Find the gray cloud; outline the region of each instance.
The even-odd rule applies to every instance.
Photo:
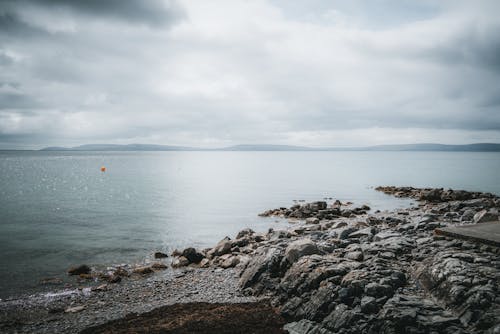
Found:
[[[428,141],[449,142],[500,141],[500,85],[498,27],[495,10],[500,8],[495,2],[423,1],[415,5],[398,1],[378,1],[375,11],[371,3],[316,0],[312,3],[276,1],[179,1],[107,1],[19,0],[0,3],[0,116],[0,147],[58,145],[103,142],[127,143],[134,142],[205,146],[260,142],[325,146]]]

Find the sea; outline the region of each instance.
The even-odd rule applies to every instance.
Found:
[[[67,267],[82,264],[103,267],[125,263],[144,263],[156,251],[170,252],[174,249],[189,246],[203,248],[212,246],[226,235],[232,237],[240,230],[247,227],[260,231],[287,226],[287,222],[279,219],[258,217],[259,213],[271,208],[288,207],[299,201],[333,200],[350,201],[357,205],[366,204],[374,210],[387,210],[411,206],[412,200],[398,199],[373,190],[380,185],[450,188],[489,192],[500,195],[500,153],[494,152],[281,152],[166,151],[157,152],[0,151],[0,298],[5,299],[55,288],[39,284],[44,278],[66,278]]]

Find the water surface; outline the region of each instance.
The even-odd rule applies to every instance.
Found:
[[[500,193],[500,153],[422,152],[0,152],[0,268],[0,298],[39,288],[39,278],[62,275],[70,265],[85,263],[92,265],[139,262],[156,250],[169,251],[174,248],[189,245],[208,247],[226,235],[233,235],[246,226],[262,231],[274,225],[273,220],[256,217],[258,213],[270,208],[289,206],[298,199],[309,201],[330,197],[382,209],[408,205],[408,201],[401,201],[374,191],[376,185],[410,185],[420,187],[444,187]],[[100,171],[100,166],[106,166],[106,173]]]

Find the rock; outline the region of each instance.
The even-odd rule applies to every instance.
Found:
[[[168,266],[166,264],[157,262],[151,265],[151,268],[155,270],[163,270],[168,268]]]
[[[350,235],[352,233],[357,231],[357,229],[352,227],[349,227],[342,230],[339,235],[339,239],[347,239]]]
[[[374,233],[375,229],[371,227],[366,227],[368,228],[361,229],[350,234],[349,233],[349,238],[356,238],[365,237],[370,238]]]
[[[190,247],[183,250],[185,251],[182,252],[182,256],[186,258],[190,263],[198,263],[205,257],[194,248]]]
[[[388,231],[383,231],[385,232],[380,232],[375,235],[373,240],[376,241],[378,241],[396,237],[400,237],[401,235],[400,233]]]
[[[169,256],[165,253],[161,252],[155,252],[154,254],[154,258],[157,259],[163,258],[167,258]]]
[[[267,273],[269,276],[274,277],[281,275],[281,261],[283,257],[281,249],[275,248],[269,248],[267,249],[263,249],[252,258],[249,262],[246,267],[241,274],[239,284],[243,289],[251,286],[257,282],[260,278],[262,274]]]
[[[113,273],[113,275],[123,277],[129,277],[130,275],[130,273],[125,269],[121,267],[118,267]]]
[[[363,252],[359,251],[356,251],[352,252],[346,253],[345,258],[356,261],[363,261],[364,255],[363,257]]]
[[[74,306],[76,307],[72,307],[66,308],[64,312],[67,313],[76,313],[84,310],[85,308],[85,306]]]
[[[480,211],[474,215],[473,220],[474,223],[494,222],[499,220],[499,217],[498,212],[491,212],[486,210],[482,210]]]
[[[293,263],[303,256],[307,255],[318,254],[319,252],[317,245],[313,241],[309,239],[305,238],[306,239],[300,239],[289,244],[285,251],[285,257],[289,263]]]
[[[114,274],[106,277],[106,281],[110,283],[114,283],[113,284],[121,282],[122,278],[121,276]]]
[[[176,258],[172,261],[171,265],[173,268],[177,268],[181,267],[188,266],[190,263],[188,259],[182,256],[179,256],[181,257]]]
[[[210,264],[210,260],[209,260],[206,258],[204,258],[199,264],[201,268],[208,268]]]
[[[253,235],[255,233],[252,229],[248,228],[241,230],[237,235],[236,239],[239,239],[244,237]]]
[[[231,239],[228,237],[226,237],[220,241],[219,242],[213,249],[208,252],[209,257],[210,256],[220,256],[228,253],[231,251],[232,245]]]
[[[387,296],[391,296],[393,292],[393,288],[389,285],[383,285],[376,283],[370,283],[365,286],[365,291],[366,295],[378,298],[381,297]]]
[[[288,323],[282,328],[290,334],[333,334],[333,332],[326,330],[328,329],[323,328],[318,324],[312,321],[306,319],[302,319],[302,320],[295,322]]]
[[[364,296],[361,300],[360,304],[361,310],[363,313],[367,314],[374,313],[378,312],[379,308],[379,307],[376,301],[376,298],[369,296]]]
[[[149,274],[154,272],[150,266],[141,266],[143,267],[138,267],[133,270],[133,273],[135,273],[143,275]]]
[[[91,269],[89,266],[85,265],[79,265],[81,266],[73,267],[71,268],[67,271],[69,275],[77,275],[86,274],[90,274],[91,270]]]
[[[443,189],[433,189],[429,190],[425,190],[421,191],[420,198],[420,200],[425,200],[433,202],[436,202],[441,200],[441,195],[443,191]]]
[[[307,217],[305,223],[308,224],[317,224],[321,221],[318,218],[314,217],[309,217],[308,219]]]
[[[222,262],[221,267],[225,269],[234,267],[239,264],[240,260],[238,256],[232,256]]]

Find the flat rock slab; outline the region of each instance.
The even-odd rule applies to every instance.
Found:
[[[450,237],[463,239],[471,241],[478,242],[498,247],[500,247],[500,221],[498,222],[481,223],[479,224],[458,226],[452,227],[437,228],[434,232],[439,235]]]

